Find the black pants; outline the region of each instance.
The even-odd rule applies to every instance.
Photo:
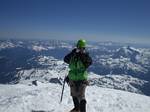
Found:
[[[86,88],[88,84],[87,80],[75,81],[70,80],[69,82],[70,86],[70,88],[71,96],[74,97],[78,98],[79,101],[83,100],[84,98],[85,100],[85,94]]]

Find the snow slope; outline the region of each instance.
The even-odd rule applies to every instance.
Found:
[[[36,86],[29,83],[27,84],[7,85],[0,85],[0,112],[68,112],[72,107],[73,106],[71,98],[69,94],[69,87],[65,86],[64,96],[63,100],[61,104],[59,103],[61,90],[62,86],[58,84],[46,83],[37,82],[38,85]],[[139,95],[134,93],[125,92],[117,90],[111,89],[106,89],[95,86],[89,86],[87,89],[86,98],[87,96],[87,112],[150,112],[150,97],[146,96]]]

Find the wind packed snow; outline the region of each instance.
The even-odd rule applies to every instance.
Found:
[[[22,84],[12,85],[0,85],[0,112],[52,112],[69,112],[70,109],[72,109],[73,105],[71,97],[70,98],[69,88],[66,84],[65,88],[64,95],[62,103],[60,103],[60,97],[62,86],[58,84],[46,83],[37,82],[37,86],[33,85],[30,83],[26,84],[26,85]],[[95,86],[88,86],[87,89],[86,95],[87,99],[87,112],[150,112],[150,97],[146,96],[139,95],[134,93],[125,92],[117,90],[111,89],[106,89]]]

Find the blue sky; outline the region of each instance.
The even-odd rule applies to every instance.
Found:
[[[146,43],[150,43],[150,0],[0,0],[0,38],[8,38],[31,39],[48,39],[75,40],[80,38],[84,38],[88,40],[101,41],[110,41],[129,42]]]

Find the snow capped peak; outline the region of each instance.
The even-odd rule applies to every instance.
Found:
[[[126,47],[127,46],[117,49],[113,56],[113,58],[123,58],[121,57],[125,58],[129,58],[132,62],[136,62],[138,57],[139,59],[140,57],[141,51],[138,49],[133,48],[133,47],[128,46]]]
[[[0,50],[3,49],[7,48],[11,48],[16,47],[16,45],[9,41],[5,41],[7,42],[1,42],[0,45]]]
[[[141,51],[140,50],[130,46],[127,47],[127,48],[132,51],[139,52],[140,54]]]
[[[42,47],[44,46],[38,46],[34,45],[33,47],[32,45],[32,49],[38,52],[40,51],[47,50],[49,49]]]
[[[124,47],[117,49],[117,52],[121,53],[122,55],[126,55],[127,56],[133,54],[133,53],[140,54],[140,50],[134,48],[129,46],[124,46]]]

